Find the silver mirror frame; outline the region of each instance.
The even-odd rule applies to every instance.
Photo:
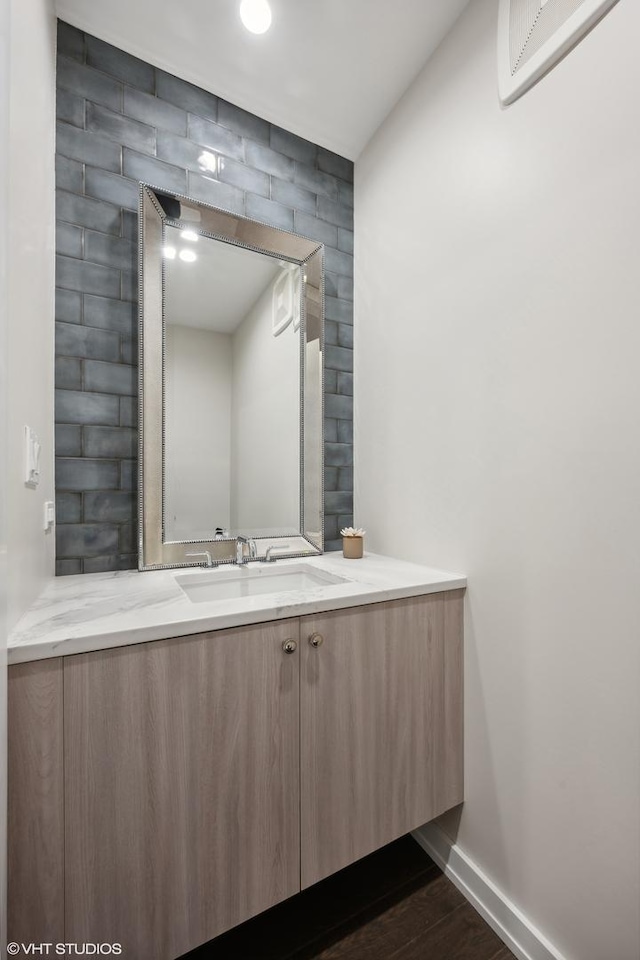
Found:
[[[139,405],[138,528],[139,570],[148,570],[202,565],[187,556],[196,550],[208,551],[214,563],[234,563],[236,559],[236,538],[165,542],[163,530],[164,420],[164,339],[165,335],[163,238],[166,224],[193,227],[193,221],[180,220],[184,207],[196,208],[200,214],[199,232],[203,235],[304,266],[305,278],[301,315],[300,496],[300,534],[255,538],[260,560],[269,546],[274,546],[278,557],[303,557],[322,553],[324,545],[323,470],[324,381],[323,374],[324,336],[324,246],[314,241],[179,195],[174,195],[148,184],[140,183],[139,220]],[[319,361],[317,376],[308,377],[306,367],[314,343]],[[179,216],[168,216],[158,197],[173,199],[178,205]],[[317,517],[319,530],[311,530],[309,519]]]

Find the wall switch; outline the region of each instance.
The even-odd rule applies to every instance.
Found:
[[[47,531],[53,527],[55,519],[55,506],[53,501],[45,501],[44,506],[44,530]]]
[[[25,426],[24,430],[25,442],[25,483],[30,486],[35,487],[38,485],[40,478],[40,461],[41,445],[37,434],[30,427]]]

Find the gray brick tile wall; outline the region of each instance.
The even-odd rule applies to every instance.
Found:
[[[64,424],[57,424],[55,428],[55,439],[56,451],[59,456],[70,457],[78,457],[82,456],[82,439],[80,426]]]
[[[317,199],[315,194],[310,191],[289,182],[280,180],[276,177],[272,176],[271,181],[271,198],[285,205],[295,209],[296,213],[303,212],[309,214],[315,213]]]
[[[57,423],[95,424],[106,425],[118,425],[120,416],[119,398],[113,396],[68,389],[55,389],[55,414]]]
[[[270,124],[266,121],[228,102],[218,99],[218,115],[217,119],[219,124],[237,133],[242,137],[268,144],[270,139]]]
[[[290,231],[294,231],[294,213],[293,209],[280,204],[275,201],[251,194],[246,194],[246,215],[250,218],[267,222],[274,226]]]
[[[330,393],[337,393],[337,371],[333,370],[325,370],[324,385],[325,390]]]
[[[57,119],[62,120],[75,126],[82,128],[85,124],[85,100],[69,91],[60,89],[57,94],[57,106],[56,113]]]
[[[292,133],[276,126],[272,126],[270,133],[270,145],[272,149],[286,156],[299,161],[304,165],[314,168],[316,164],[317,152],[317,147],[312,143],[303,139]]]
[[[325,352],[325,364],[332,369],[345,372],[353,372],[353,353],[350,349],[327,345]],[[328,326],[334,322],[327,320],[326,325]],[[335,326],[340,329],[339,325]]]
[[[56,182],[58,189],[79,193],[83,191],[84,175],[84,168],[82,163],[67,158],[62,156],[57,156],[55,165],[56,173]]]
[[[64,491],[77,491],[84,492],[92,490],[102,490],[117,489],[119,485],[119,466],[117,462],[97,460],[90,460],[86,458],[75,459],[56,457],[56,472],[57,492]],[[79,552],[76,556],[83,556]]]
[[[62,356],[58,356],[55,361],[55,381],[58,388],[66,390],[81,390],[82,386],[82,381],[81,364],[79,359],[69,358]]]
[[[338,346],[353,349],[353,327],[350,325],[342,323],[343,324],[338,323]]]
[[[55,318],[72,322],[80,323],[82,314],[82,294],[68,289],[57,288],[55,294]]]
[[[56,498],[56,519],[57,523],[79,523],[82,518],[82,495],[79,493],[59,493]]]
[[[184,111],[151,95],[127,86],[124,89],[123,111],[126,116],[151,124],[157,128],[170,131],[180,136],[187,136],[187,116]]]
[[[216,96],[172,75],[168,74],[161,70],[156,70],[156,95],[158,99],[176,105],[191,114],[217,121],[218,100]]]
[[[83,233],[82,228],[66,223],[58,221],[56,225],[56,249],[59,254],[76,258],[82,257],[83,245]]]
[[[199,116],[188,114],[188,138],[196,144],[216,151],[228,158],[243,160],[245,143],[241,136],[211,121]],[[197,172],[200,167],[196,167]]]
[[[120,295],[121,281],[121,276],[118,270],[90,263],[85,261],[58,255],[56,259],[56,283],[60,288],[96,294],[108,297],[116,297]]]
[[[353,275],[353,166],[351,162],[216,97],[60,21],[58,25],[57,120],[56,458],[57,570],[59,576],[136,567],[137,399],[137,222],[138,184],[141,180],[325,242],[327,341],[325,353],[325,534],[327,550],[339,548],[339,528],[352,523],[353,477],[352,371]],[[224,162],[217,178],[203,177],[198,160],[204,150],[214,151]]]
[[[280,154],[269,147],[247,140],[245,147],[245,157],[246,163],[260,170],[286,181],[293,181],[295,165],[293,160]]]
[[[322,171],[326,172],[348,183],[353,183],[353,165],[349,160],[323,148],[318,148],[318,168]]]
[[[335,419],[325,418],[324,425],[324,435],[325,443],[338,441],[338,421]],[[329,485],[326,489],[330,489]],[[326,476],[325,478],[325,484],[326,482]]]
[[[352,301],[342,300],[333,296],[325,296],[325,314],[326,318],[339,322],[349,324],[353,324],[353,305]]]
[[[245,195],[242,190],[216,180],[204,178],[198,174],[188,172],[188,195],[193,198],[225,209],[236,214],[244,215],[246,211],[245,206]]]
[[[56,132],[56,145],[57,152],[68,158],[92,164],[117,173],[121,172],[122,147],[102,136],[88,132],[58,121]]]
[[[354,238],[353,231],[339,227],[338,230],[338,249],[347,253],[353,255],[354,245]]]
[[[123,158],[123,175],[140,182],[140,180],[160,186],[170,191],[185,194],[187,179],[187,174],[185,170],[158,159],[142,155],[134,151],[125,148]]]
[[[58,103],[60,102],[60,92],[69,90],[93,104],[100,104],[116,111],[120,109],[123,98],[123,84],[107,75],[68,58],[68,50],[63,44],[61,48],[67,56],[58,58],[57,71]]]
[[[327,394],[325,396],[325,413],[327,418],[334,418],[338,420],[345,419],[352,419],[353,407],[353,400],[351,396]]]
[[[333,345],[337,345],[338,341],[338,324],[331,320],[325,320],[325,344],[328,346]]]
[[[130,119],[101,106],[87,102],[86,118],[85,127],[87,131],[101,134],[121,144],[143,152],[155,152],[156,140],[156,133],[154,127],[136,120]]]
[[[353,284],[352,279],[347,276],[337,276],[337,296],[342,299],[353,302]]]
[[[338,231],[336,226],[318,219],[318,218],[302,211],[295,211],[294,218],[295,231],[305,236],[313,235],[311,239],[316,239],[330,246],[336,247],[338,242]]]
[[[116,48],[101,40],[85,34],[85,48],[87,64],[123,81],[140,90],[153,93],[155,85],[155,71],[152,66]]]
[[[341,372],[337,372],[337,393],[346,395],[353,396],[353,374]]]
[[[139,198],[137,181],[126,179],[122,176],[113,174],[87,165],[85,171],[85,194],[91,197],[102,200],[132,211],[137,211]]]
[[[352,420],[344,420],[342,419],[337,421],[337,440],[340,442],[353,444],[353,424]]]

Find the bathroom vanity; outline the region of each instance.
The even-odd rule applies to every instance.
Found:
[[[141,572],[122,572],[57,578],[22,620],[11,638],[9,681],[9,938],[19,943],[120,944],[127,960],[172,960],[432,819],[462,801],[462,577],[372,555],[353,561],[324,551],[327,526],[324,459],[324,249],[322,243],[141,183],[140,188],[140,382],[138,543]],[[352,504],[342,488],[332,507],[348,519]],[[349,463],[350,442],[336,442],[340,462]]]
[[[10,775],[9,934],[13,941],[122,943],[124,956],[138,960],[172,960],[444,812],[462,801],[462,577],[370,555],[359,562],[328,554],[307,561],[321,582],[304,589],[200,601],[189,588],[228,571],[124,573],[58,579],[20,624],[11,642],[9,682]],[[294,568],[294,561],[278,561],[278,569]]]

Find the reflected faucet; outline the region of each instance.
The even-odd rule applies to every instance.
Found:
[[[200,552],[196,552],[186,553],[185,556],[194,558],[197,557],[204,557],[206,560],[206,562],[198,565],[202,566],[206,566],[208,568],[212,568],[217,565],[217,561],[213,561],[210,551],[202,551]]]
[[[276,559],[276,557],[272,555],[274,551],[278,551],[291,549],[291,544],[276,544],[268,547],[265,554],[265,561],[270,562],[274,562]]]
[[[247,563],[251,560],[257,560],[257,547],[254,538],[246,538],[240,535],[236,536],[236,537],[236,563],[239,565],[243,565]],[[249,551],[247,556],[244,555],[243,545],[248,545]]]

